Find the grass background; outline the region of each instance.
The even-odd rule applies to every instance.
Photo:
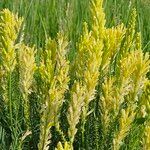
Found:
[[[35,44],[38,48],[42,46],[43,47],[44,40],[45,42],[46,35],[53,37],[55,37],[58,31],[63,30],[69,37],[71,42],[72,49],[73,51],[76,44],[78,37],[82,31],[82,25],[85,20],[90,26],[90,13],[89,6],[90,0],[12,0],[1,0],[0,5],[0,9],[7,8],[25,18],[24,22],[26,26],[25,27],[25,42],[28,44]],[[120,21],[127,25],[131,9],[134,7],[136,8],[138,13],[137,20],[138,23],[137,30],[142,32],[142,36],[143,46],[144,51],[149,51],[150,47],[150,16],[149,18],[150,10],[150,0],[104,0],[104,7],[106,15],[107,22],[107,26],[110,27],[119,23]]]

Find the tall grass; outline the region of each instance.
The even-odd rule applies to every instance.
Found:
[[[11,11],[7,9],[2,9],[0,13],[0,116],[0,149],[5,150],[37,149],[41,150],[56,149],[54,150],[93,149],[100,150],[107,149],[122,150],[126,149],[133,150],[148,150],[150,147],[150,123],[150,111],[149,82],[147,75],[150,66],[149,53],[149,23],[146,15],[149,10],[146,1],[107,1],[97,0],[93,1],[67,0],[50,1],[46,0],[28,1],[23,0],[19,1],[8,1],[0,2],[0,8],[9,8]],[[146,10],[141,10],[140,5]]]
[[[44,46],[43,44],[47,34],[52,37],[56,37],[57,31],[61,28],[67,32],[68,32],[70,39],[72,42],[73,50],[75,46],[77,38],[82,32],[82,25],[85,20],[90,26],[91,23],[90,10],[89,6],[90,0],[86,0],[82,1],[78,0],[41,0],[35,0],[37,1],[31,0],[32,1],[20,0],[21,1],[15,0],[12,1],[8,0],[2,0],[0,4],[0,9],[4,8],[8,8],[14,12],[25,18],[25,22],[26,26],[25,28],[26,36],[25,41],[28,43],[35,44],[39,47]],[[107,26],[110,27],[119,23],[120,21],[127,25],[131,11],[133,7],[137,9],[138,21],[137,30],[142,32],[143,49],[148,52],[149,48],[150,36],[149,19],[148,15],[150,11],[150,6],[148,1],[142,0],[104,0],[104,6],[105,10],[107,19]],[[33,33],[32,35],[29,33]]]

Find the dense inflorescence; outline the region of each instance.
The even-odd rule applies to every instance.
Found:
[[[82,35],[80,36],[76,45],[76,53],[73,57],[73,61],[69,59],[70,48],[68,38],[63,31],[59,32],[56,38],[47,38],[45,42],[45,48],[41,49],[37,49],[25,44],[22,35],[23,19],[12,13],[7,9],[2,10],[0,13],[0,103],[0,149],[13,149],[11,150],[32,149],[46,150],[50,149],[61,150],[86,149],[96,149],[98,150],[111,149],[115,150],[136,148],[146,150],[150,149],[150,83],[147,77],[150,67],[149,54],[142,51],[141,36],[140,32],[136,33],[136,9],[132,10],[128,26],[122,24],[109,28],[105,26],[106,23],[102,0],[96,0],[91,3],[91,15],[92,25],[89,27],[86,21],[83,25]],[[40,54],[37,59],[38,50]]]

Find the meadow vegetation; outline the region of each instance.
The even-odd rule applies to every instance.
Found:
[[[35,0],[28,1],[22,0],[7,1],[2,0],[0,4],[0,108],[0,149],[3,150],[89,150],[150,150],[150,79],[149,75],[150,63],[149,55],[150,45],[150,23],[148,13],[150,10],[149,2],[145,0],[130,1],[120,0],[83,0]]]

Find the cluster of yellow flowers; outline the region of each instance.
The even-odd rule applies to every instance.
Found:
[[[62,141],[58,143],[56,150],[73,150],[73,145],[78,129],[77,125],[82,121],[82,132],[85,132],[85,125],[88,115],[92,112],[89,108],[89,104],[95,100],[98,100],[99,116],[98,115],[102,129],[102,141],[105,147],[114,123],[118,124],[113,132],[112,149],[119,150],[124,140],[130,131],[133,122],[141,113],[143,117],[150,115],[149,82],[146,76],[149,71],[150,65],[149,55],[142,52],[141,39],[140,33],[135,33],[136,19],[136,9],[133,10],[128,28],[121,24],[111,28],[106,28],[105,25],[106,21],[104,11],[102,6],[103,2],[102,0],[94,0],[91,4],[92,19],[93,23],[90,30],[87,23],[84,23],[83,32],[77,45],[77,51],[74,59],[72,63],[69,62],[68,55],[68,41],[64,34],[65,33],[58,33],[56,39],[47,38],[45,47],[42,51],[40,62],[36,63],[36,54],[37,50],[26,45],[22,41],[18,43],[18,36],[22,25],[23,19],[18,17],[17,15],[13,15],[9,10],[5,9],[0,12],[0,79],[4,104],[8,111],[10,118],[11,126],[13,126],[13,113],[14,111],[12,98],[11,81],[12,76],[18,71],[20,92],[23,100],[23,110],[25,122],[28,130],[30,130],[30,104],[29,95],[39,86],[39,90],[41,110],[39,110],[40,118],[40,135],[38,145],[38,150],[48,150],[51,142],[51,128],[54,127],[63,135],[63,143]],[[65,136],[60,126],[60,120],[61,110],[64,102],[66,102],[65,97],[66,91],[68,94],[68,106],[66,116],[68,123],[67,134],[66,132]],[[144,150],[150,149],[150,129],[148,118],[145,124],[144,123],[145,128],[142,142]],[[42,85],[36,85],[36,81],[34,81],[34,74],[38,73]],[[140,114],[137,108],[140,107]]]
[[[15,50],[17,47],[16,42],[19,31],[20,30],[23,19],[18,17],[17,15],[13,15],[8,9],[4,9],[4,10],[0,12],[0,48],[1,62],[0,67],[1,73],[0,77],[1,83],[3,89],[4,95],[3,93],[4,99],[4,101],[7,103],[9,101],[8,94],[8,85],[7,81],[8,77],[10,80],[10,77],[15,68],[17,62],[16,61],[16,55]]]
[[[33,76],[36,69],[35,58],[35,52],[34,48],[31,48],[27,46],[23,45],[21,45],[21,49],[18,51],[19,59],[19,65],[20,81],[20,89],[22,93],[24,101],[24,112],[27,125],[29,124],[29,120],[30,114],[29,115],[30,110],[28,96],[31,92],[31,87],[34,79]]]
[[[69,62],[66,58],[67,51],[67,47],[68,43],[67,42],[64,38],[62,34],[58,34],[57,41],[49,39],[47,41],[41,64],[40,69],[41,78],[43,82],[43,88],[41,92],[42,92],[43,106],[44,106],[41,118],[40,133],[40,139],[39,144],[38,146],[39,150],[45,150],[49,148],[50,138],[50,130],[52,126],[55,126],[59,128],[59,122],[58,124],[59,114],[60,110],[64,100],[64,94],[68,88],[68,84],[69,78],[68,74],[69,68]]]

